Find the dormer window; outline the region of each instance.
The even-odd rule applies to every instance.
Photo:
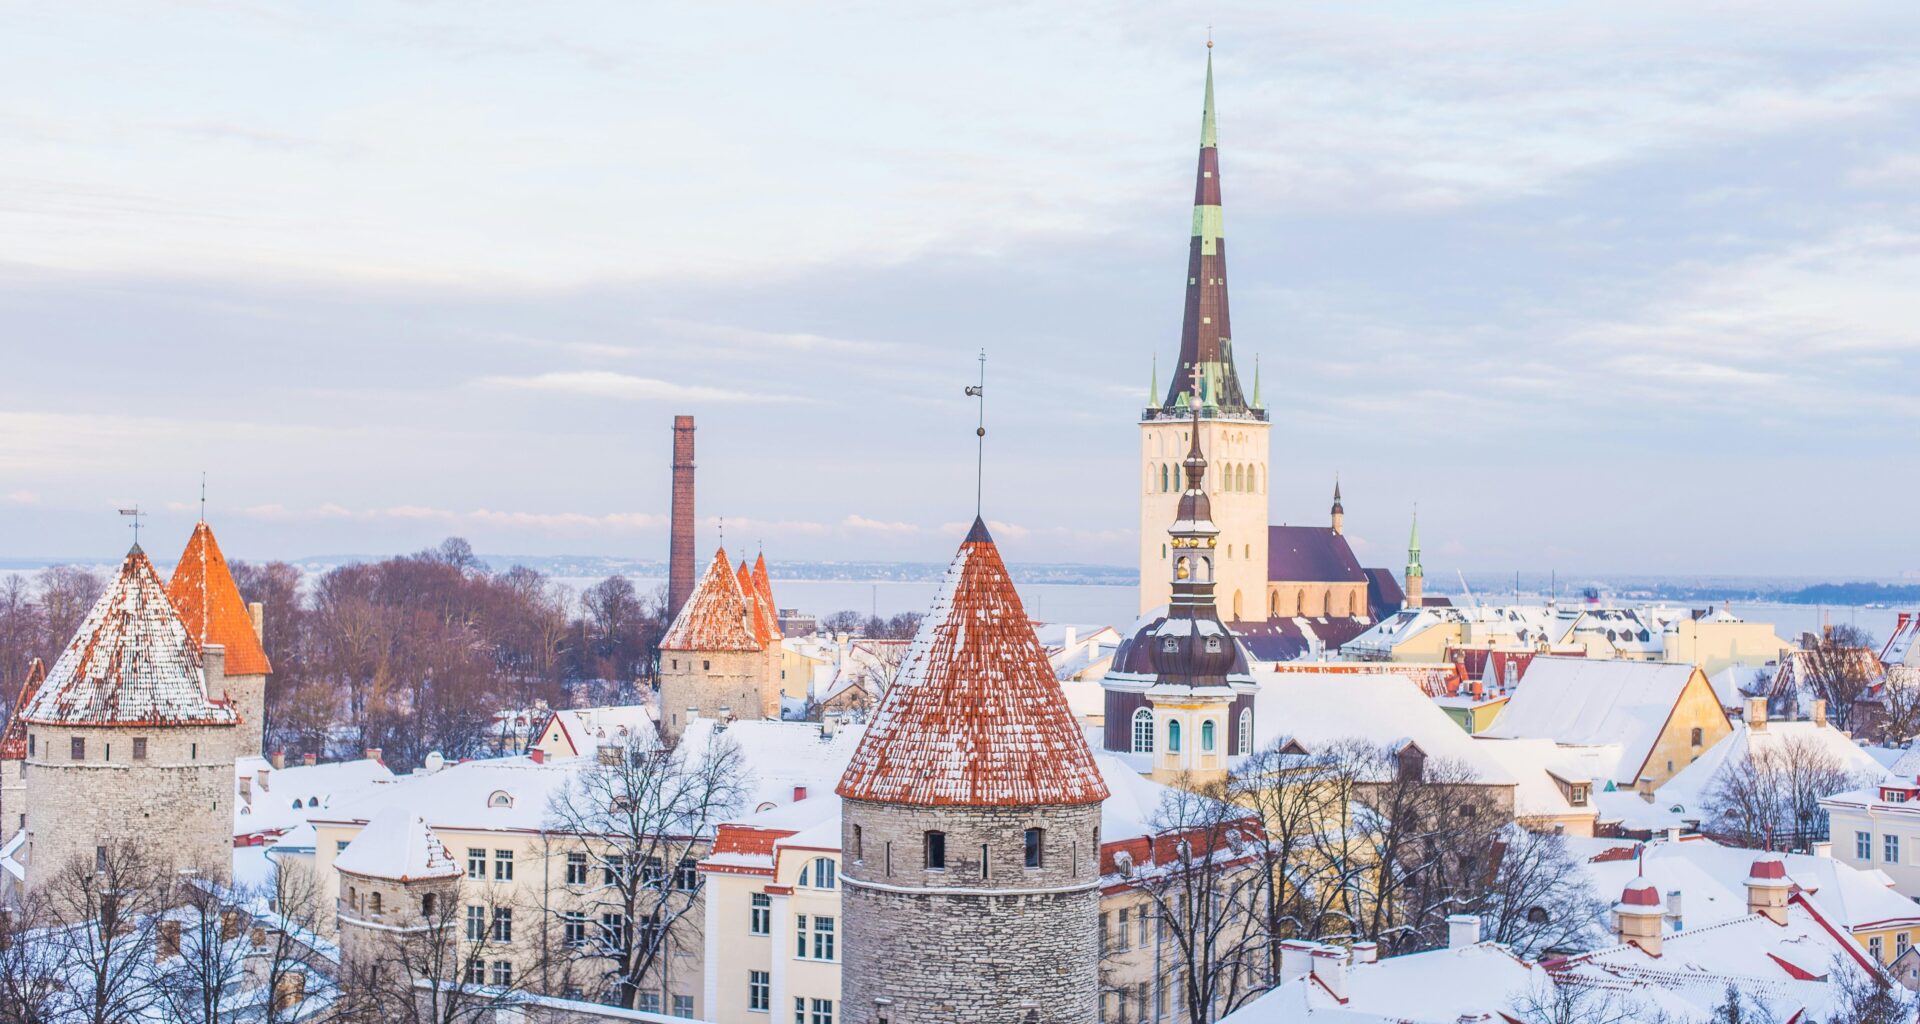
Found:
[[[1219,653],[1221,650],[1221,641],[1219,637],[1207,637],[1205,644],[1205,648],[1208,653]]]
[[[487,806],[491,808],[511,808],[513,804],[513,797],[505,791],[495,791],[488,797]]]
[[[1163,640],[1162,651],[1169,653],[1177,653],[1179,649],[1179,645],[1177,639],[1172,637],[1168,637]]]

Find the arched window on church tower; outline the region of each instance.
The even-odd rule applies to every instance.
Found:
[[[1168,722],[1168,751],[1172,753],[1179,753],[1181,749],[1181,729],[1179,721],[1174,720]]]
[[[1237,753],[1243,756],[1251,755],[1253,747],[1253,713],[1251,708],[1245,708],[1239,713],[1238,720]]]
[[[1136,710],[1132,717],[1132,750],[1136,753],[1149,753],[1153,752],[1154,720],[1151,709],[1143,707]]]

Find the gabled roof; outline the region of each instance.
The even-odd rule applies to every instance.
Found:
[[[376,813],[333,862],[340,871],[369,877],[405,881],[459,876],[461,870],[440,840],[418,814],[401,806],[390,806]]]
[[[270,674],[272,669],[252,624],[251,618],[210,527],[203,521],[197,524],[168,584],[168,596],[195,639],[203,644],[220,643],[225,649],[225,673],[230,676]]]
[[[1430,757],[1462,763],[1472,769],[1481,785],[1515,785],[1516,779],[1474,739],[1461,729],[1417,684],[1402,675],[1303,671],[1262,674],[1254,702],[1255,747],[1263,750],[1289,738],[1312,753],[1346,740],[1361,740],[1374,747],[1398,746],[1402,741],[1411,741]]]
[[[724,548],[719,548],[697,585],[661,641],[660,648],[668,650],[711,651],[755,651],[765,646],[756,639],[745,594],[728,561]]]
[[[1328,527],[1272,525],[1269,529],[1269,553],[1268,580],[1274,582],[1313,582],[1370,583],[1368,575],[1358,562],[1345,536]]]
[[[61,655],[23,716],[34,723],[118,726],[207,724],[232,725],[239,720],[233,706],[208,698],[200,646],[177,615],[150,560],[136,544]]]
[[[1636,784],[1641,769],[1696,670],[1692,665],[1577,658],[1535,657],[1510,701],[1484,734],[1490,738],[1550,738],[1562,744],[1593,746],[1619,743],[1623,754],[1612,777],[1617,784]]]
[[[46,673],[45,664],[38,658],[34,658],[23,681],[4,731],[0,733],[0,760],[20,761],[26,759],[28,744],[24,712],[45,679]]]
[[[1107,798],[1108,790],[984,523],[977,519],[950,566],[941,589],[839,785],[842,797],[920,805],[1004,806],[1093,803]]]

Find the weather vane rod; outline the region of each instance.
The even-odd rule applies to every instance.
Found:
[[[979,367],[979,384],[966,387],[965,394],[978,400],[978,418],[976,431],[977,451],[976,476],[976,518],[982,514],[983,504],[984,441],[986,432],[984,426],[984,370],[986,357],[983,347],[978,355]]]
[[[119,515],[130,517],[132,521],[130,525],[134,533],[134,543],[137,548],[139,541],[139,531],[142,519],[145,514],[137,504],[131,507],[119,509]]]

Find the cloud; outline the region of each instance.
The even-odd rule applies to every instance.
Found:
[[[585,371],[557,371],[525,376],[494,375],[477,378],[473,384],[484,387],[566,394],[631,401],[694,402],[784,402],[802,400],[797,398],[696,385],[683,384],[609,371],[589,370]]]
[[[0,497],[0,501],[4,501],[6,504],[22,506],[40,504],[41,496],[36,492],[22,489],[12,491]]]
[[[924,528],[916,524],[898,521],[885,521],[872,519],[856,514],[849,514],[839,523],[843,528],[858,532],[866,532],[897,536],[912,536],[924,532]]]

